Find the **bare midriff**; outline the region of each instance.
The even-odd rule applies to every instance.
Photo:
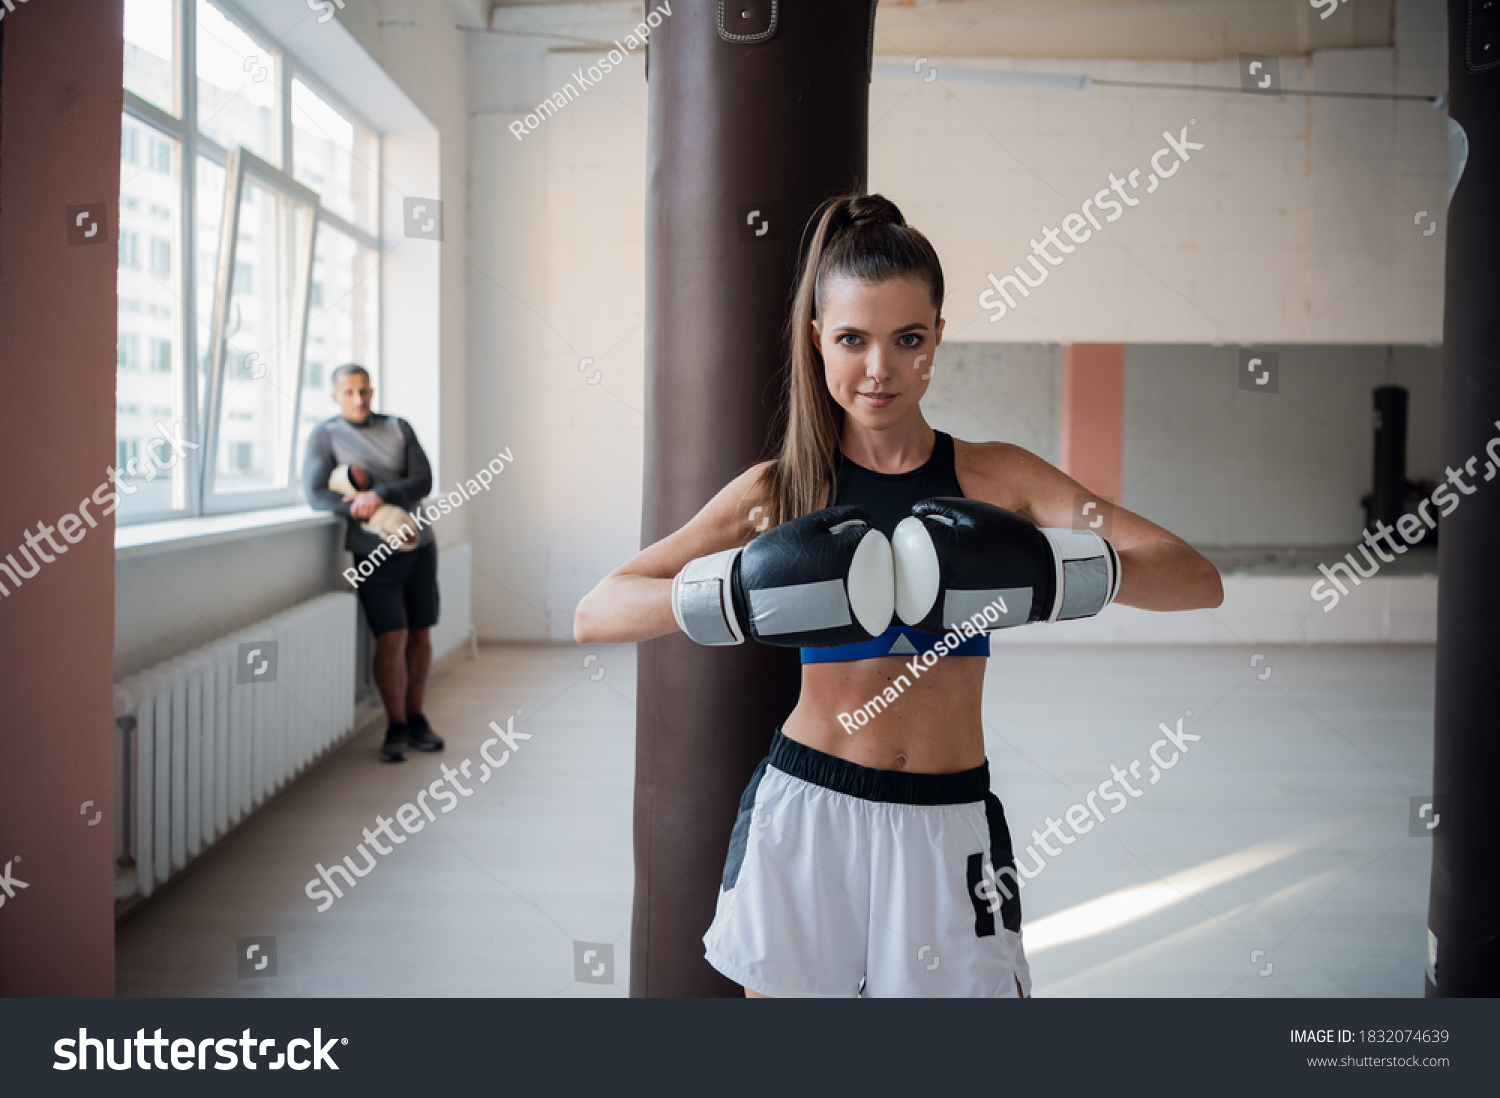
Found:
[[[986,660],[979,657],[949,656],[927,670],[918,662],[920,678],[913,677],[902,657],[884,657],[844,662],[803,664],[799,702],[783,724],[784,735],[814,749],[869,768],[937,774],[954,773],[979,766],[985,759],[981,709],[982,686]],[[850,733],[839,719],[839,713],[853,714],[878,697],[883,707],[870,708],[871,719]],[[886,706],[885,691],[894,687],[898,696]],[[909,685],[895,686],[900,675],[905,675]]]

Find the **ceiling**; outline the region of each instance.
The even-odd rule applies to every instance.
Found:
[[[903,57],[932,56],[1190,60],[1216,60],[1248,53],[1285,56],[1326,49],[1391,47],[1394,43],[1395,0],[1345,0],[1330,12],[1330,0],[1276,0],[1005,0],[880,0],[877,12],[875,53]],[[493,0],[491,8],[576,8],[579,26],[594,26],[607,11],[626,7],[620,3],[580,4],[573,0]],[[557,30],[563,11],[549,11],[546,23]],[[785,4],[820,0],[780,0]]]

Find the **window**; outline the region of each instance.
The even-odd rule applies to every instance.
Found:
[[[206,0],[196,3],[197,105],[199,131],[225,148],[243,146],[273,165],[281,166],[281,113],[278,98],[280,60],[277,52],[259,44],[248,32]]]
[[[172,115],[178,114],[176,60],[175,44],[179,36],[175,0],[130,0],[124,5],[124,88]]]
[[[123,0],[125,113],[122,121],[118,296],[117,454],[135,492],[122,494],[117,517],[123,523],[302,502],[297,475],[305,422],[321,422],[331,410],[325,389],[330,363],[357,357],[374,370],[379,328],[379,135],[284,53],[279,40],[217,0]],[[200,446],[181,461],[162,443],[161,432],[179,433]],[[315,331],[316,362],[305,362]]]
[[[336,110],[300,80],[292,80],[292,119],[294,177],[319,193],[323,206],[359,228],[374,232],[376,220],[376,165],[379,148],[374,134]]]
[[[147,166],[153,171],[163,174],[171,174],[171,165],[172,143],[152,136],[147,141],[148,158]]]
[[[316,369],[309,368],[304,375],[297,453],[299,464],[305,449],[305,440],[311,429],[334,413],[323,363],[330,364],[328,368],[353,361],[365,367],[373,378],[378,376],[378,251],[343,232],[326,225],[319,230],[314,257],[313,280],[315,293],[309,319],[308,334],[310,348],[316,346],[320,362]]]
[[[158,278],[165,278],[171,275],[171,263],[172,241],[155,237],[151,237],[150,265],[151,273]]]
[[[118,332],[117,340],[118,362],[121,371],[134,371],[140,369],[139,348],[139,338],[136,334],[123,331]]]

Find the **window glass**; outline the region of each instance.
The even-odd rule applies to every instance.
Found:
[[[124,0],[124,88],[176,116],[179,112],[176,93],[177,39],[177,4],[172,0]]]
[[[289,481],[296,378],[302,339],[305,235],[311,226],[312,208],[246,178],[243,186],[227,317],[222,324],[226,342],[218,430],[219,448],[213,492],[236,493],[287,488]]]
[[[198,124],[200,132],[227,148],[243,146],[271,164],[280,164],[280,131],[277,104],[279,57],[273,52],[262,47],[207,0],[197,0],[197,38]]]
[[[209,374],[212,356],[212,339],[211,332],[225,189],[225,169],[205,156],[197,160],[195,214],[196,222],[195,235],[196,253],[193,321],[196,327],[196,345],[199,361],[198,393],[200,409],[205,406],[209,391]]]
[[[373,133],[343,115],[299,80],[292,80],[291,120],[293,129],[293,174],[295,178],[320,194],[323,207],[371,233],[376,232],[376,138]]]
[[[313,427],[338,412],[330,398],[332,370],[351,361],[364,367],[373,379],[378,379],[378,253],[327,225],[321,225],[316,242],[306,356],[307,360],[296,454],[299,470],[307,435]]]
[[[126,138],[122,141],[118,289],[117,454],[123,461],[118,514],[123,518],[183,509],[186,502],[187,468],[167,439],[182,436],[182,342],[180,236],[180,151],[177,141],[126,115],[121,121]]]

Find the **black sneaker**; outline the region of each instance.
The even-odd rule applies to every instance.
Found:
[[[392,722],[388,727],[383,745],[380,750],[380,756],[383,761],[390,762],[404,762],[409,729],[407,724]]]
[[[443,739],[435,734],[423,714],[411,714],[406,725],[406,743],[415,750],[426,752],[436,752],[444,749],[445,743]]]

